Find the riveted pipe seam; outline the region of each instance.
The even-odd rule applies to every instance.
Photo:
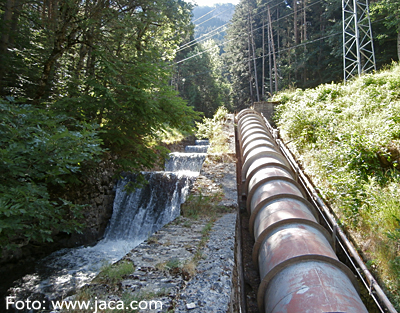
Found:
[[[306,195],[303,189],[299,183],[294,180],[290,178],[278,176],[276,176],[272,177],[264,178],[259,181],[253,186],[250,187],[248,192],[246,206],[248,207],[248,211],[250,214],[259,202],[255,202],[258,200],[253,200],[254,195],[256,195],[258,191],[259,192],[265,194],[260,190],[263,190],[259,187],[262,187],[269,183],[276,182],[284,182],[284,184],[288,187],[292,187],[290,186],[291,184],[293,188],[292,188],[295,193],[295,188],[297,189],[299,194],[304,196]],[[271,194],[275,191],[269,190]],[[267,199],[271,196],[267,197],[264,197],[264,199]],[[258,203],[255,206],[254,203]],[[276,194],[273,194],[270,196],[274,195]],[[280,185],[278,188],[281,187]]]
[[[296,195],[290,194],[279,194],[265,199],[259,203],[258,204],[251,213],[250,219],[249,222],[249,229],[252,236],[254,236],[254,228],[255,220],[259,215],[259,211],[260,211],[267,207],[275,202],[287,200],[292,200],[300,202],[306,206],[309,211],[314,217],[317,222],[319,222],[319,216],[316,209],[306,200],[302,197]],[[255,240],[257,239],[256,237]]]

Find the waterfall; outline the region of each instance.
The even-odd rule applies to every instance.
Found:
[[[104,263],[114,263],[160,228],[180,215],[180,206],[185,200],[187,194],[195,179],[199,174],[206,155],[205,153],[171,153],[170,157],[165,163],[165,172],[150,172],[142,173],[148,183],[132,192],[127,191],[126,186],[130,183],[136,181],[136,174],[124,174],[123,178],[119,180],[116,186],[116,193],[113,205],[113,213],[103,239],[92,247],[81,247],[70,249],[61,249],[38,262],[35,273],[24,276],[9,290],[11,295],[19,299],[25,299],[35,297],[47,300],[53,300],[68,296],[78,288],[91,281],[99,272]]]
[[[209,145],[189,145],[185,147],[185,152],[188,153],[207,153]]]
[[[209,140],[207,139],[203,139],[205,140],[195,140],[195,145],[209,145]]]
[[[165,170],[173,172],[200,172],[203,163],[206,157],[207,153],[183,153],[175,152],[170,154],[169,159],[165,163]]]
[[[187,176],[183,174],[167,172],[152,172],[150,173],[145,173],[145,177],[148,182],[145,186],[130,193],[126,192],[125,188],[129,182],[135,182],[135,175],[129,174],[118,182],[114,204],[114,211],[105,234],[105,241],[125,240],[129,240],[133,238],[137,241],[142,241],[146,239],[148,235],[153,233],[158,230],[164,225],[170,222],[180,214],[180,206],[184,201],[190,186],[194,180],[194,176]]]

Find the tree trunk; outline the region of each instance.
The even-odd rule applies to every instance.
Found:
[[[249,84],[251,101],[252,105],[254,102],[252,85],[252,77],[251,60],[251,53],[250,36],[250,15],[249,13],[248,22],[248,58],[249,76]]]
[[[262,93],[261,91],[262,96],[262,100],[265,101],[265,85],[264,87],[265,79],[265,20],[264,15],[263,13],[262,37],[262,56],[263,54],[262,61],[262,85],[261,83],[262,89]]]
[[[397,47],[398,59],[400,62],[400,27],[399,29],[397,39]]]
[[[22,5],[22,1],[20,0],[14,0],[14,5],[12,18],[10,28],[11,26],[11,32],[12,36],[10,37],[9,38],[9,45],[13,47],[14,47],[15,39],[15,35],[18,31],[18,24],[19,18],[21,14]]]
[[[3,21],[4,29],[3,33],[0,38],[0,56],[3,62],[7,63],[7,59],[6,56],[8,53],[8,48],[10,36],[9,37],[11,27],[12,13],[13,15],[14,0],[7,0],[4,7]],[[0,94],[3,95],[4,79],[4,78],[6,71],[6,66],[1,66],[0,69]]]
[[[45,93],[49,83],[49,79],[51,71],[55,63],[63,54],[65,50],[66,49],[60,49],[57,47],[55,47],[48,58],[44,64],[41,78],[39,82],[37,92],[34,101],[35,104],[39,104],[40,100],[41,100]]]
[[[293,11],[294,9],[294,33],[295,41],[295,45],[299,44],[299,40],[298,27],[297,8],[297,0],[295,0],[294,2],[293,0],[294,6]]]
[[[306,1],[308,0],[303,0],[303,6],[304,10],[303,15],[303,41],[306,41],[307,39],[307,28],[306,9]],[[304,59],[303,78],[303,82],[304,86],[306,85],[307,81],[307,67],[306,63],[307,48],[305,43],[304,48]]]
[[[275,87],[275,93],[279,92],[278,91],[278,79],[279,79],[278,75],[276,58],[274,41],[273,34],[271,17],[270,8],[268,5],[268,17],[270,36],[270,40],[272,48],[273,57],[274,69]]]
[[[8,47],[10,29],[14,4],[14,0],[7,0],[4,8],[5,10],[3,16],[3,25],[5,26],[5,30],[2,35],[1,37],[0,48],[0,53],[3,53],[2,54],[6,52]]]

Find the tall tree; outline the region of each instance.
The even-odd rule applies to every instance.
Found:
[[[140,170],[149,166],[156,161],[158,154],[148,144],[164,125],[189,129],[196,114],[178,97],[169,83],[172,72],[171,63],[175,56],[174,52],[183,38],[191,31],[190,20],[192,6],[181,0],[139,1],[118,0],[110,1],[92,0],[88,1],[68,0],[63,1],[51,0],[32,3],[21,0],[8,0],[4,3],[4,12],[1,25],[2,29],[0,59],[12,61],[1,78],[2,96],[22,97],[40,107],[66,112],[79,120],[97,122],[102,132],[102,138],[105,146],[114,152],[124,156],[133,169]],[[5,30],[11,29],[13,17],[18,18],[18,30],[7,37]],[[12,37],[16,45],[13,49],[9,48]],[[17,14],[16,2],[22,3],[17,9],[23,13]]]
[[[227,32],[225,48],[226,53],[225,57],[229,72],[228,76],[232,85],[235,95],[233,99],[233,104],[236,109],[241,109],[250,105],[252,101],[253,86],[252,75],[249,69],[250,60],[252,59],[252,55],[249,42],[249,31],[250,27],[249,22],[249,10],[253,10],[255,6],[255,2],[251,2],[241,1],[235,8],[235,12],[233,16]]]
[[[201,44],[196,44],[186,49],[184,47],[177,57],[175,86],[181,96],[188,101],[188,105],[193,106],[195,110],[203,113],[205,117],[211,118],[220,106],[224,106],[230,109],[230,88],[224,77],[222,69],[223,67],[223,61],[221,57],[221,49],[214,40],[209,40]]]
[[[381,0],[379,1],[374,1],[371,5],[372,17],[374,21],[378,21],[383,20],[384,25],[388,31],[379,31],[377,37],[381,42],[391,37],[390,33],[387,32],[392,30],[396,32],[397,36],[397,59],[400,60],[400,0]]]

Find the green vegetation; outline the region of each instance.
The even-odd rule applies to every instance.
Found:
[[[114,264],[107,264],[103,266],[101,270],[99,275],[94,279],[93,283],[100,283],[114,285],[122,280],[126,276],[133,273],[135,270],[133,263],[126,260],[121,261]]]
[[[196,122],[197,130],[196,135],[199,139],[204,138],[209,139],[210,149],[209,147],[208,153],[225,153],[229,151],[228,140],[229,139],[223,131],[222,127],[228,113],[228,110],[224,106],[220,106],[216,111],[212,118],[204,118],[202,123]]]
[[[282,92],[273,98],[281,102],[277,114],[276,120],[285,142],[290,142],[290,146],[327,201],[329,201],[341,222],[353,235],[359,247],[364,253],[372,269],[379,275],[396,307],[400,309],[400,167],[400,64],[394,64],[391,69],[372,75],[366,75],[347,84],[328,84],[304,91],[299,89]]]
[[[13,248],[23,245],[32,240],[37,242],[52,241],[52,234],[57,231],[70,232],[79,231],[80,225],[77,221],[84,206],[74,204],[66,199],[55,197],[56,192],[67,184],[71,185],[78,182],[76,174],[80,172],[83,164],[96,161],[104,150],[100,147],[102,142],[96,129],[97,125],[78,120],[61,113],[56,113],[29,105],[21,105],[14,102],[0,101],[0,174],[0,248],[6,247]]]
[[[236,5],[234,14],[227,30],[227,35],[224,48],[224,57],[230,82],[235,95],[233,99],[235,109],[240,110],[249,106],[254,101],[263,101],[269,99],[271,95],[275,93],[275,80],[279,91],[293,86],[301,88],[313,88],[323,83],[338,82],[343,79],[342,22],[342,1],[338,0],[324,1],[317,2],[308,0],[243,0]],[[372,18],[372,29],[377,66],[378,70],[393,60],[399,60],[398,49],[400,41],[399,31],[400,0],[371,0]],[[268,48],[268,18],[270,14],[277,71],[274,70],[274,51]],[[255,57],[255,62],[248,62]]]
[[[83,207],[72,203],[83,199],[65,199],[64,194],[76,187],[88,172],[88,164],[95,167],[104,155],[111,156],[119,170],[138,172],[151,168],[157,163],[163,164],[165,155],[169,152],[159,142],[165,137],[193,131],[194,121],[200,116],[182,98],[178,97],[178,92],[170,83],[174,73],[172,65],[178,46],[192,35],[193,31],[190,21],[192,6],[183,1],[129,1],[119,0],[114,2],[40,1],[34,4],[23,1],[0,1],[0,100],[1,127],[0,132],[1,173],[0,206],[0,250],[19,247],[32,243],[50,242],[56,233],[79,231],[79,217]]]
[[[184,204],[182,204],[181,208],[182,216],[190,218],[197,219],[200,217],[204,217],[215,218],[220,213],[224,212],[225,207],[217,205],[222,200],[223,196],[223,192],[216,192],[209,195],[204,195],[202,191],[203,190],[199,190],[198,194],[190,194]]]
[[[399,20],[400,4],[400,0],[382,0],[371,3],[371,8],[372,22],[374,23],[383,21],[383,27],[375,27],[374,32],[375,37],[381,42],[385,42],[390,38],[397,37],[397,56],[400,61],[400,24]],[[386,48],[385,50],[385,51],[387,55]]]
[[[176,58],[177,61],[174,80],[176,87],[183,99],[187,100],[189,106],[194,107],[196,111],[203,112],[205,117],[211,118],[216,110],[223,105],[230,106],[232,95],[231,87],[223,73],[223,59],[220,53],[220,49],[214,40],[210,39],[200,44],[195,42],[195,45],[186,47],[179,51]]]

